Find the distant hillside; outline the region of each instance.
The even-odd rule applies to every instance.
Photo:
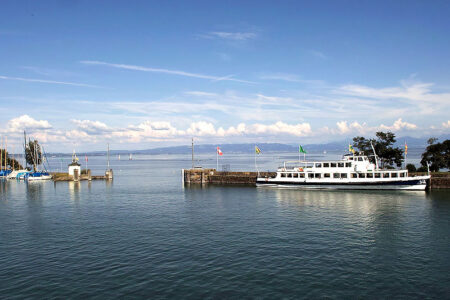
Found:
[[[191,145],[186,145],[182,146],[163,147],[141,150],[111,150],[109,154],[114,155],[122,154],[120,155],[137,154],[187,154],[191,152]],[[345,152],[348,148],[348,144],[352,142],[350,139],[349,140],[345,140],[321,144],[305,144],[301,146],[308,152],[337,151]],[[257,145],[263,153],[278,152],[298,152],[298,145],[291,144],[271,143],[258,143]],[[403,147],[406,140],[406,142],[410,150],[422,151],[426,148],[428,138],[400,137],[397,140],[396,146]],[[221,144],[220,147],[223,152],[228,153],[253,153],[255,144],[253,143],[243,143],[239,144]],[[202,144],[200,145],[194,145],[195,151],[196,154],[216,152],[217,144]],[[97,155],[101,156],[106,154],[106,151],[95,151],[93,152],[88,152],[89,155]],[[438,140],[443,141],[450,138],[450,135],[445,135],[441,136],[438,136]],[[69,154],[52,153],[52,155],[67,155]],[[80,157],[86,153],[79,153]]]
[[[144,150],[134,151],[134,153],[141,154],[185,154],[191,152],[191,145],[187,146],[181,146],[167,147],[151,149]],[[299,146],[295,146],[277,143],[258,143],[258,147],[263,151],[268,152],[288,152],[297,151],[298,147]],[[219,146],[223,152],[232,153],[253,153],[255,148],[255,144],[224,144]],[[194,145],[195,153],[208,153],[215,152],[217,145],[209,144],[203,144],[201,145]]]

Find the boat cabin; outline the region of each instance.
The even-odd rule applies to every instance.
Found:
[[[357,178],[366,179],[397,178],[408,177],[408,173],[407,170],[380,170],[375,164],[371,163],[367,156],[345,155],[342,160],[334,161],[309,162],[303,161],[299,161],[285,162],[283,166],[278,169],[276,178],[285,179],[292,178],[325,179],[359,179]]]

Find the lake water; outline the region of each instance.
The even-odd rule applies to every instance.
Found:
[[[190,156],[153,156],[135,155],[132,161],[110,158],[115,177],[113,182],[32,182],[0,181],[0,298],[138,298],[339,298],[450,298],[450,190],[423,192],[370,191],[366,192],[336,191],[309,191],[230,186],[182,187],[180,169],[191,167]],[[219,164],[229,164],[232,170],[253,170],[254,156],[226,155]],[[259,156],[257,163],[260,170],[274,169],[286,155],[290,159],[295,153]],[[88,163],[94,174],[104,173],[106,166],[105,157],[89,157]],[[216,167],[215,156],[202,155],[196,163],[208,167]],[[51,158],[50,163],[53,170],[60,169],[60,158]],[[64,158],[63,163],[65,169],[70,158]]]

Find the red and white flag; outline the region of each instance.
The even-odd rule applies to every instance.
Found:
[[[221,156],[222,154],[223,156],[223,153],[219,147],[217,147],[217,154]]]
[[[85,161],[88,162],[88,158],[86,154],[85,157]]]

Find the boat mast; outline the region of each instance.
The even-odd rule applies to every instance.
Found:
[[[26,133],[24,129],[24,155],[25,165],[25,169],[29,168],[28,167],[26,156],[26,143],[27,145],[26,138]]]
[[[5,147],[4,151],[5,155],[4,154],[5,158],[5,170],[7,170],[7,136],[5,136]]]
[[[376,166],[376,169],[379,170],[378,161],[378,159],[373,145],[372,140],[370,143],[374,154]]]
[[[2,153],[3,149],[3,135],[1,138],[0,154],[0,171],[2,171],[3,167],[3,151]]]

